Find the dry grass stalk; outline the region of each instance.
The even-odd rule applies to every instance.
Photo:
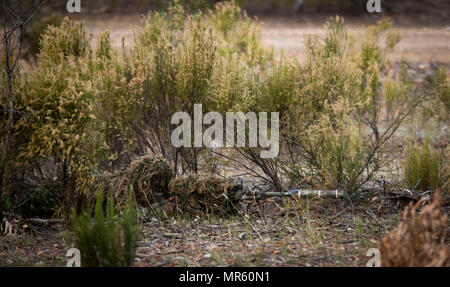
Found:
[[[446,243],[447,215],[441,213],[440,206],[440,197],[439,192],[436,192],[432,203],[424,206],[423,205],[427,199],[423,198],[415,204],[410,203],[409,208],[406,208],[402,217],[402,221],[398,227],[381,240],[379,247],[381,254],[381,265],[387,267],[405,267],[422,266],[427,267],[450,266],[450,246]]]

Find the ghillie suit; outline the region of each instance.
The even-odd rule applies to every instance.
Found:
[[[143,207],[150,207],[159,206],[168,215],[197,216],[214,215],[223,216],[231,214],[235,212],[234,204],[242,191],[242,185],[231,179],[223,179],[215,175],[210,174],[204,175],[192,175],[182,176],[174,178],[174,172],[166,161],[160,156],[146,155],[132,162],[124,171],[109,177],[107,184],[109,190],[113,190],[116,204],[120,206],[125,204],[131,186],[132,187],[138,204]]]
[[[225,216],[236,212],[235,206],[238,200],[238,195],[242,190],[242,186],[233,179],[224,179],[214,175],[191,175],[174,178],[169,185],[169,200],[162,206],[168,215],[196,216],[213,215]]]
[[[134,160],[128,167],[128,168],[112,178],[109,183],[110,188],[114,191],[114,195],[116,202],[120,204],[125,201],[128,195],[130,187],[132,187],[135,194],[137,203],[142,206],[147,206],[153,202],[158,201],[155,197],[160,194],[167,194],[169,183],[174,175],[173,171],[167,162],[160,156],[147,155]]]
[[[435,192],[433,203],[423,206],[425,199],[420,200],[415,204],[410,203],[409,208],[406,208],[402,217],[402,221],[398,227],[381,240],[379,247],[381,255],[381,265],[386,266],[409,267],[416,266],[433,267],[450,266],[450,246],[446,241],[447,218],[447,214],[441,214],[440,205],[440,197],[439,192]],[[420,213],[417,212],[421,208]]]

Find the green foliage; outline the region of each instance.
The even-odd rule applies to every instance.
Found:
[[[122,211],[121,215],[115,215],[114,202],[111,195],[107,198],[106,204],[103,203],[103,191],[101,188],[97,193],[94,216],[92,219],[89,211],[85,211],[79,215],[74,214],[72,217],[72,225],[74,236],[73,242],[76,248],[80,249],[81,257],[81,265],[88,267],[124,267],[133,265],[140,231],[137,212],[137,207],[134,201],[132,188],[130,190],[128,206]],[[107,209],[104,211],[105,204]]]
[[[440,67],[437,72],[433,80],[435,85],[435,86],[439,87],[437,94],[439,100],[439,104],[444,107],[445,115],[447,115],[447,119],[448,119],[448,115],[450,112],[450,82],[448,79],[448,73],[446,69],[442,67]]]
[[[65,18],[59,26],[48,25],[40,41],[41,46],[36,65],[22,77],[15,79],[16,108],[15,135],[15,156],[10,159],[13,169],[23,170],[31,174],[41,174],[41,178],[33,188],[39,188],[49,177],[61,188],[62,194],[58,195],[64,205],[70,205],[90,196],[100,173],[106,170],[114,172],[127,166],[131,159],[148,151],[161,154],[183,172],[198,170],[199,149],[173,149],[169,143],[171,128],[170,117],[174,112],[185,111],[193,114],[193,103],[203,103],[204,108],[208,110],[217,105],[216,96],[223,94],[220,89],[228,89],[218,80],[228,78],[229,71],[221,68],[233,66],[228,60],[232,58],[240,65],[243,58],[238,55],[252,55],[245,58],[245,63],[257,63],[260,58],[256,26],[245,14],[231,4],[222,4],[218,10],[208,10],[206,14],[189,15],[176,3],[169,6],[167,13],[150,13],[143,21],[143,28],[136,32],[135,44],[127,51],[124,46],[121,53],[112,47],[108,31],[101,35],[95,54],[90,49],[90,42],[82,23]],[[227,14],[228,9],[237,11],[232,17],[232,25],[227,24],[227,31],[218,30],[225,25],[215,22],[215,16]],[[233,67],[234,73],[240,77],[239,67]],[[8,118],[2,116],[2,127]],[[232,96],[237,97],[241,94],[236,90]],[[235,50],[240,47],[236,56]],[[229,16],[219,16],[224,19]]]
[[[389,73],[389,54],[400,39],[388,20],[367,28],[363,36],[357,39],[347,31],[341,18],[328,22],[325,37],[311,36],[306,42],[306,62],[302,65],[292,58],[283,56],[275,58],[271,50],[264,48],[261,43],[258,24],[233,2],[225,2],[191,15],[175,0],[163,13],[152,12],[143,18],[141,27],[136,29],[131,47],[114,48],[108,31],[100,36],[95,51],[90,51],[91,44],[82,23],[65,18],[59,26],[48,25],[42,37],[36,65],[19,77],[14,78],[16,106],[13,147],[14,152],[8,164],[11,176],[10,186],[18,186],[20,175],[37,177],[26,190],[39,190],[50,182],[63,192],[57,196],[68,207],[90,198],[105,173],[117,174],[124,170],[134,159],[148,154],[161,155],[175,174],[201,173],[202,165],[216,166],[221,165],[203,148],[174,148],[170,142],[172,129],[171,118],[175,112],[187,112],[192,118],[194,104],[202,103],[204,112],[215,111],[223,114],[229,111],[280,112],[280,156],[274,159],[261,159],[257,148],[244,148],[227,151],[227,157],[246,167],[250,160],[252,173],[265,178],[281,191],[285,186],[287,177],[291,186],[342,188],[354,193],[366,182],[372,179],[386,162],[382,148],[402,121],[412,101],[416,100],[416,91],[407,77],[405,66],[397,78]],[[440,87],[437,98],[448,107],[448,82],[446,73],[441,69],[434,80]],[[146,185],[146,179],[130,172],[132,179],[141,178],[140,183],[128,181],[124,185]],[[2,113],[0,126],[5,126],[7,113]],[[386,113],[387,121],[379,120]]]
[[[219,43],[218,47],[218,51],[220,55],[238,54],[242,61],[248,65],[253,67],[257,65],[266,65],[273,57],[272,52],[262,47],[260,39],[260,31],[259,27],[252,18],[248,17],[246,13],[233,1],[217,3],[215,7],[206,11],[205,24],[213,27],[212,31],[217,31],[215,37]]]
[[[133,109],[133,97],[136,92],[130,81],[130,74],[128,62],[128,57],[119,55],[112,47],[109,31],[105,31],[99,38],[95,58],[93,62],[93,85],[95,88],[95,99],[96,105],[93,110],[96,116],[96,124],[95,128],[101,133],[102,141],[102,145],[104,152],[97,162],[101,163],[103,168],[107,168],[113,171],[124,167],[129,161],[133,153],[138,152],[137,144],[134,135],[132,127]]]
[[[386,107],[391,108],[404,102],[406,97],[410,94],[406,81],[402,76],[398,82],[388,73],[390,65],[388,55],[395,47],[401,38],[398,31],[392,28],[392,23],[387,19],[383,19],[376,25],[368,27],[364,36],[359,46],[354,53],[356,55],[353,60],[358,66],[362,73],[359,96],[363,103],[359,107],[359,115],[363,123],[367,125],[372,131],[375,139],[379,139],[380,135],[379,126],[379,119],[380,115]]]
[[[73,22],[67,17],[65,17],[60,26],[48,26],[41,39],[41,52],[39,57],[43,65],[59,64],[63,62],[65,58],[72,56],[76,58],[80,58],[86,55],[89,50],[89,43],[84,26],[82,22]]]
[[[20,213],[24,218],[34,217],[47,218],[52,217],[55,213],[58,207],[58,200],[52,192],[47,189],[43,188],[41,189],[36,189],[26,193],[21,200],[23,201],[19,207]]]
[[[94,93],[89,81],[91,74],[88,65],[80,59],[86,55],[88,42],[83,26],[79,23],[73,23],[66,17],[60,27],[50,26],[42,39],[42,45],[37,66],[25,76],[24,83],[20,87],[18,104],[20,108],[30,114],[18,121],[17,128],[23,135],[27,136],[27,144],[20,153],[20,157],[28,160],[36,157],[49,156],[53,155],[62,160],[75,161],[73,154],[79,152],[81,143],[89,141],[85,132],[91,118],[95,118],[92,104]]]
[[[447,70],[443,67],[439,67],[434,76],[432,80],[432,86],[436,88],[436,96],[430,101],[422,106],[423,114],[424,121],[434,118],[440,122],[444,124],[449,124],[450,102],[450,82],[448,78],[448,74]]]
[[[312,35],[306,42],[306,64],[300,65],[294,60],[282,58],[268,70],[259,70],[258,76],[250,79],[258,84],[248,85],[255,88],[250,91],[251,104],[248,110],[259,111],[280,111],[281,142],[282,146],[279,159],[273,160],[254,159],[254,151],[244,151],[264,172],[273,181],[285,174],[292,185],[318,186],[326,188],[342,188],[351,193],[355,192],[365,183],[373,178],[386,163],[383,149],[385,144],[404,118],[409,109],[411,86],[403,72],[397,79],[388,73],[389,67],[388,55],[399,41],[398,31],[392,29],[390,21],[384,20],[373,26],[369,26],[361,40],[355,41],[353,35],[349,35],[342,19],[338,18],[327,23],[327,34],[322,38]],[[380,125],[379,115],[385,113],[389,118]],[[371,130],[373,134],[367,133],[366,127]]]
[[[183,111],[193,115],[193,105],[201,102],[205,113],[215,108],[222,112],[227,111],[233,106],[241,103],[242,92],[246,90],[243,80],[243,69],[255,66],[271,56],[260,47],[257,26],[233,3],[218,4],[214,9],[207,10],[204,14],[188,15],[181,6],[175,3],[169,6],[167,13],[150,13],[143,21],[143,29],[137,31],[134,44],[130,53],[130,74],[129,87],[135,94],[131,97],[133,118],[132,124],[140,148],[158,152],[174,164],[178,172],[197,172],[201,149],[195,148],[173,149],[170,144],[170,134],[172,130],[171,117],[173,113]]]
[[[49,26],[42,37],[41,48],[36,65],[22,77],[21,81],[16,83],[15,87],[16,107],[18,111],[15,123],[15,157],[11,159],[14,163],[12,169],[28,171],[24,174],[40,174],[42,178],[36,181],[36,186],[30,186],[38,189],[42,187],[40,183],[44,180],[44,185],[50,181],[60,187],[55,192],[60,201],[61,207],[58,212],[65,213],[75,203],[79,204],[80,196],[86,197],[94,180],[92,171],[100,164],[105,149],[102,131],[98,126],[95,114],[96,91],[92,83],[93,73],[88,46],[89,42],[82,24],[65,18],[61,26]]]
[[[266,73],[266,78],[259,81],[262,82],[259,96],[254,98],[255,104],[262,110],[272,109],[280,112],[280,118],[282,131],[281,140],[282,145],[281,162],[280,167],[283,173],[287,175],[292,185],[297,186],[301,183],[308,185],[321,186],[332,188],[346,188],[350,191],[354,190],[362,180],[360,171],[367,163],[366,152],[364,148],[365,142],[355,119],[356,107],[362,104],[357,96],[360,83],[361,73],[352,62],[348,61],[350,44],[347,32],[340,19],[329,23],[328,32],[323,40],[316,37],[311,37],[306,41],[307,53],[307,62],[302,66],[294,61],[281,61],[276,66]]]
[[[448,160],[445,156],[445,151],[441,153],[431,150],[427,139],[422,147],[418,147],[411,144],[407,147],[406,156],[403,166],[404,172],[404,181],[408,188],[416,188],[421,191],[434,190],[437,188],[445,188],[446,182],[449,176],[448,171],[445,165]]]
[[[55,14],[50,14],[38,19],[34,19],[27,28],[24,37],[24,44],[27,49],[27,55],[34,57],[39,53],[40,49],[40,41],[43,34],[48,26],[56,26],[60,25],[62,21],[59,15]]]
[[[208,109],[208,97],[211,91],[210,85],[216,57],[216,44],[209,27],[202,24],[202,18],[198,16],[187,15],[180,6],[172,6],[169,10],[167,15],[152,13],[144,19],[144,30],[138,34],[130,55],[131,69],[131,88],[136,91],[133,100],[134,105],[133,109],[134,117],[133,121],[134,131],[141,146],[160,153],[172,162],[179,158],[183,166],[191,171],[196,171],[196,158],[197,151],[193,149],[182,150],[173,148],[170,143],[170,134],[172,129],[171,120],[172,113],[184,111],[192,115],[194,104],[201,103]]]

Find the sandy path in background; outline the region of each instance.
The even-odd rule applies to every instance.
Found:
[[[403,59],[409,62],[426,62],[437,61],[443,63],[450,63],[450,24],[446,27],[412,27],[402,26],[399,28],[402,38],[400,42],[392,56],[394,61],[399,61]],[[305,52],[304,40],[306,35],[313,34],[323,35],[325,31],[323,27],[324,20],[308,21],[301,21],[293,19],[262,18],[261,32],[263,44],[269,47],[274,47],[275,51],[279,51],[283,50],[285,54],[292,54],[303,60],[304,50]],[[82,18],[85,22],[87,30],[93,35],[95,40],[103,30],[109,30],[116,46],[120,46],[122,41],[122,37],[124,37],[126,46],[132,42],[133,36],[132,27],[140,25],[140,17],[137,13],[136,15],[89,15]],[[350,33],[357,33],[362,31],[363,25],[356,21],[350,22],[348,20]]]

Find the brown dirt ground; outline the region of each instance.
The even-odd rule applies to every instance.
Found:
[[[138,245],[135,266],[365,266],[368,259],[365,255],[368,249],[377,246],[377,241],[397,224],[400,208],[393,202],[373,197],[365,204],[352,208],[343,206],[342,202],[328,199],[313,199],[308,201],[297,199],[274,200],[270,199],[259,202],[245,201],[238,206],[239,212],[234,216],[227,218],[189,219],[191,220],[147,216],[142,224],[141,239]],[[69,234],[62,225],[47,225],[22,223],[16,235],[0,236],[0,266],[66,266],[65,252],[70,248],[66,240]]]
[[[370,196],[356,207],[344,206],[343,202],[332,199],[312,199],[308,201],[294,198],[281,200],[269,199],[262,201],[246,201],[239,204],[237,214],[228,218],[203,218],[189,219],[156,217],[149,215],[144,218],[134,266],[138,267],[157,266],[346,266],[365,266],[369,258],[366,255],[368,249],[377,247],[378,241],[398,224],[400,214],[405,203],[388,200],[379,196]],[[66,239],[71,235],[63,225],[28,224],[24,230],[21,225],[16,235],[0,236],[0,266],[65,266],[66,262],[65,254],[70,247]],[[448,214],[450,206],[446,205],[441,211]],[[449,242],[450,228],[448,228],[446,241]]]

